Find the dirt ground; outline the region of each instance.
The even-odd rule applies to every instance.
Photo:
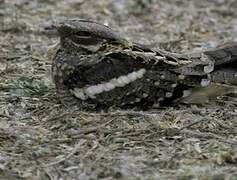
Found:
[[[115,29],[129,39],[141,43],[163,48],[167,50],[178,52],[186,52],[192,50],[199,50],[215,46],[221,43],[237,40],[237,0],[215,0],[211,1],[201,0],[96,0],[5,0],[5,2],[1,0],[0,7],[0,129],[0,179],[55,180],[63,180],[78,179],[82,180],[101,179],[107,180],[116,179],[175,179],[184,180],[193,179],[212,180],[221,179],[237,180],[237,99],[226,97],[220,98],[208,104],[196,105],[178,105],[145,111],[119,110],[97,113],[82,112],[74,109],[67,109],[61,105],[55,94],[55,89],[50,77],[51,62],[47,57],[47,49],[59,40],[52,28],[52,24],[59,20],[70,17],[95,20],[108,25]]]

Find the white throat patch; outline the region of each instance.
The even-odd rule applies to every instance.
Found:
[[[138,79],[142,78],[146,72],[146,69],[142,68],[142,69],[133,72],[126,75],[121,76],[117,78],[114,78],[107,82],[95,85],[88,86],[81,88],[75,88],[71,90],[71,93],[75,95],[78,98],[82,100],[87,100],[88,98],[95,99],[97,94],[99,94],[103,92],[107,92],[112,90],[117,87],[123,87],[129,84]]]

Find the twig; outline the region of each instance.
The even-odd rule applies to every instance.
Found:
[[[71,152],[72,153],[70,153],[66,156],[56,161],[46,164],[45,167],[47,167],[55,165],[60,163],[68,159],[78,151],[79,147],[83,146],[81,145],[83,144],[87,141],[85,140],[80,141],[78,144],[75,145],[75,146]]]
[[[191,127],[204,121],[208,121],[208,122],[212,119],[203,118],[201,118],[197,120],[179,129],[178,132],[181,132],[183,130]]]
[[[237,146],[237,141],[229,140],[227,140],[221,137],[211,133],[205,133],[194,131],[183,129],[181,132],[185,134],[189,135],[193,137],[200,138],[210,139],[211,138],[217,139],[222,142],[227,143],[232,145]]]
[[[114,119],[114,118],[109,121],[101,125],[94,127],[92,127],[79,130],[81,131],[75,132],[74,132],[68,135],[74,136],[72,137],[75,137],[73,138],[78,137],[78,135],[84,134],[88,134],[94,132],[103,127],[106,126],[106,125],[111,123]]]
[[[115,112],[101,113],[90,113],[80,112],[85,115],[98,116],[132,116],[130,115],[135,116],[151,117],[153,117],[157,116],[157,113],[152,114],[152,113],[149,114],[142,111],[113,111]]]

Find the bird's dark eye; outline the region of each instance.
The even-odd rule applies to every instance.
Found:
[[[74,34],[77,36],[84,37],[91,37],[92,34],[90,32],[84,31],[78,31]]]

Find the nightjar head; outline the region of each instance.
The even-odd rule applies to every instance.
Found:
[[[113,30],[106,26],[92,21],[76,19],[69,19],[62,22],[60,22],[56,25],[59,35],[61,39],[61,45],[67,49],[71,48],[75,49],[82,48],[91,49],[89,50],[95,51],[99,48],[101,44],[108,42],[121,43],[125,43],[126,40],[121,37],[120,37],[119,33],[114,32]]]

